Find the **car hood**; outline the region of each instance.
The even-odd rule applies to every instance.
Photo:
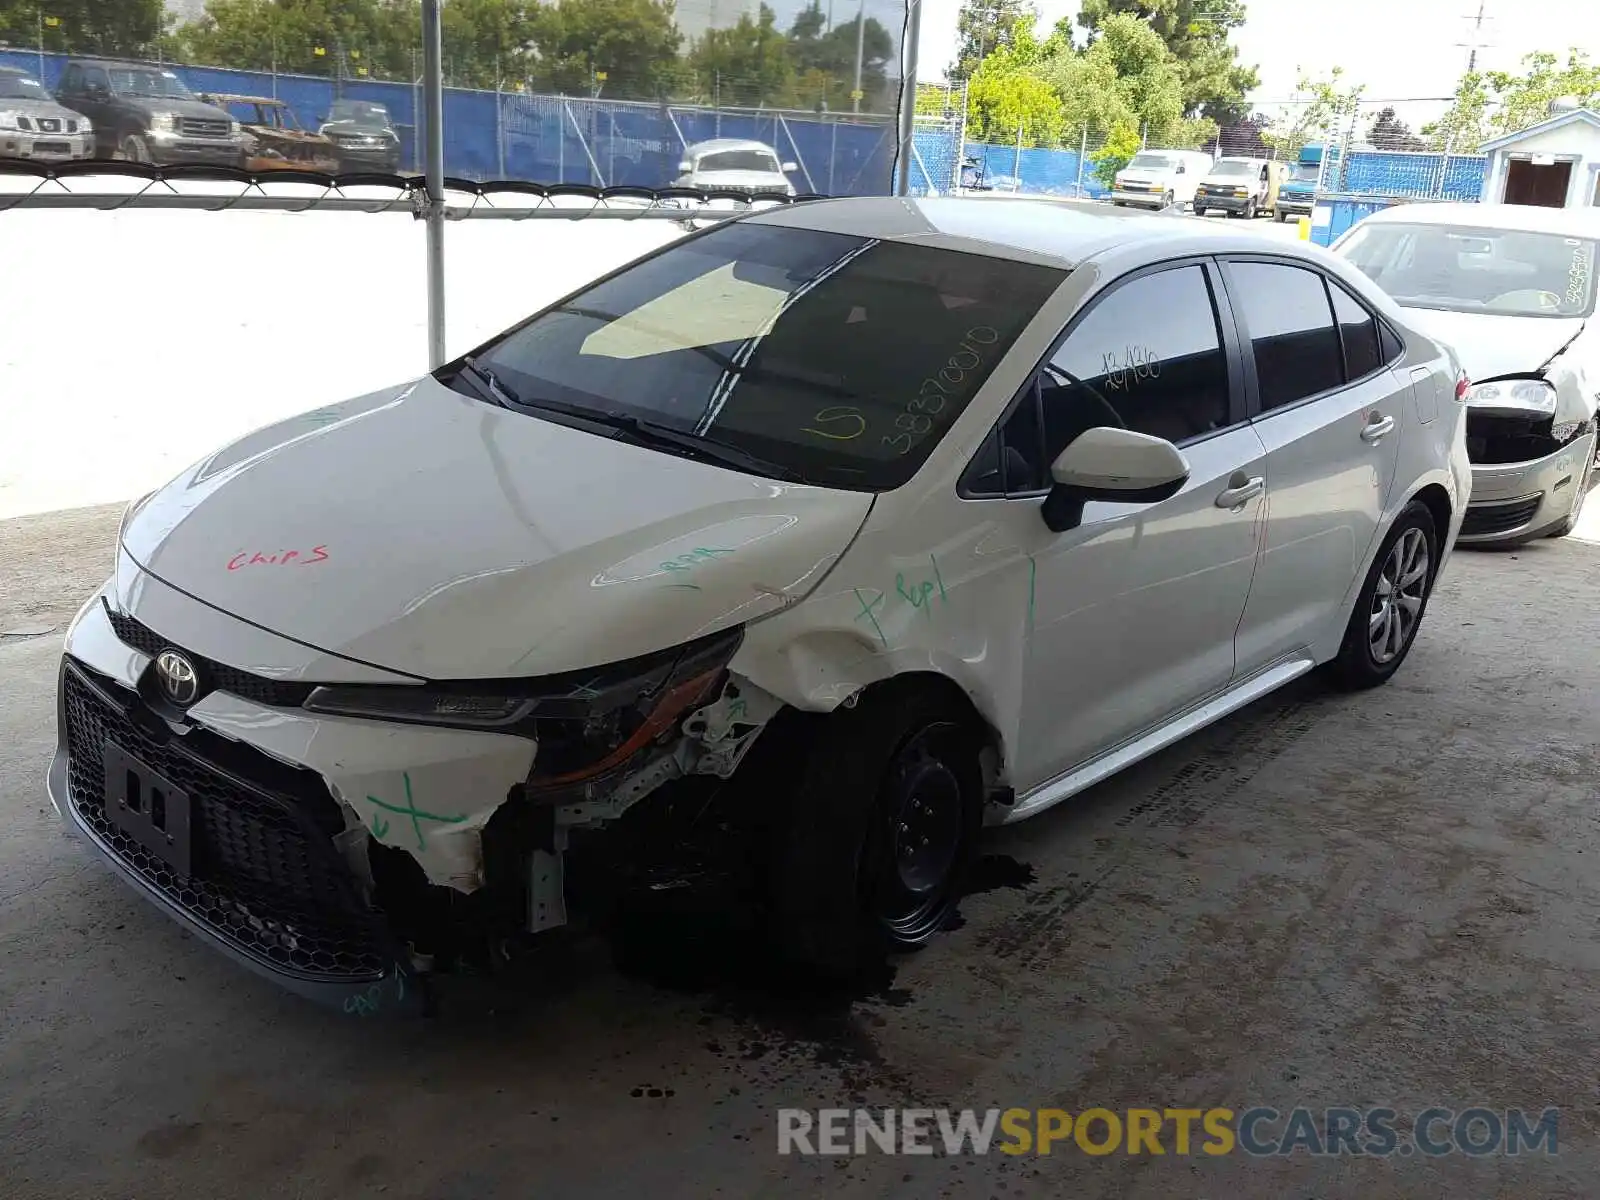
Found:
[[[14,111],[26,116],[49,118],[64,120],[82,120],[81,115],[52,100],[14,99],[0,99],[0,108]]]
[[[1511,374],[1535,374],[1584,329],[1585,318],[1567,319],[1505,316],[1405,307],[1408,319],[1423,332],[1454,347],[1470,380],[1483,381]]]
[[[854,538],[871,508],[871,495],[782,483],[646,449],[479,402],[427,378],[281,422],[238,441],[187,471],[138,506],[125,523],[121,545],[133,561],[164,582],[248,622],[331,653],[427,679],[529,677],[619,661],[788,608],[810,592]]]
[[[179,117],[214,120],[231,120],[230,114],[220,108],[195,99],[148,97],[123,97],[128,107],[148,115],[169,114]]]

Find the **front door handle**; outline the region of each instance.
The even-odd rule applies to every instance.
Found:
[[[1263,477],[1244,477],[1242,473],[1238,473],[1229,480],[1230,486],[1216,497],[1215,504],[1218,508],[1237,510],[1264,491],[1265,481]]]
[[[1393,430],[1396,424],[1395,419],[1391,416],[1373,413],[1362,430],[1361,437],[1369,443],[1376,443]]]

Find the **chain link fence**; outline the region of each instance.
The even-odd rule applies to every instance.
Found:
[[[703,174],[767,175],[742,182],[812,194],[881,194],[893,191],[900,141],[897,123],[909,12],[903,0],[815,0],[779,21],[760,0],[683,0],[675,5],[647,3],[633,13],[575,0],[532,31],[488,32],[446,8],[443,46],[445,171],[456,179],[573,183],[595,188],[701,186]],[[50,93],[95,127],[91,135],[38,144],[32,129],[0,133],[0,156],[50,162],[112,158],[164,165],[180,162],[269,170],[421,172],[423,155],[421,57],[416,38],[380,37],[382,31],[307,32],[285,18],[270,38],[224,29],[222,8],[196,25],[180,27],[134,62],[71,54],[71,48],[0,46],[0,69]],[[948,191],[960,156],[961,119],[926,117],[916,122],[912,191]],[[177,116],[158,128],[121,98],[204,99],[245,129],[216,136],[198,116]],[[700,163],[709,148],[725,157]]]

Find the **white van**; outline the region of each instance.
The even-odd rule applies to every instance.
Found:
[[[1211,169],[1213,157],[1204,151],[1165,150],[1146,150],[1138,153],[1113,178],[1112,201],[1119,206],[1134,205],[1159,209],[1177,203],[1188,203],[1192,201],[1196,186]]]
[[[1196,190],[1192,206],[1195,216],[1204,216],[1208,211],[1221,210],[1230,217],[1250,219],[1261,213],[1276,213],[1280,187],[1288,176],[1288,164],[1258,158],[1242,157],[1225,157],[1217,159]]]

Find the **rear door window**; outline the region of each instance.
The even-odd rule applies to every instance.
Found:
[[[1345,360],[1346,376],[1349,381],[1356,381],[1376,371],[1384,365],[1385,359],[1382,352],[1376,318],[1340,285],[1330,280],[1329,287]]]
[[[1260,408],[1263,413],[1341,386],[1345,380],[1339,337],[1334,324],[1327,290],[1320,272],[1280,263],[1232,262],[1228,264],[1230,296],[1247,329],[1255,362]]]

